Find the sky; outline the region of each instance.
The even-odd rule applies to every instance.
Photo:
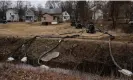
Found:
[[[45,6],[45,4],[47,0],[20,0],[23,1],[27,1],[31,2],[32,6],[33,5],[37,7],[40,3],[44,8]],[[8,0],[14,2],[19,1],[17,0]]]
[[[36,6],[38,6],[40,3],[44,8],[45,6],[45,4],[47,0],[26,0],[28,1],[32,2],[30,3]]]
[[[20,0],[23,1],[30,1],[32,5],[34,5],[36,8],[40,3],[44,8],[45,6],[46,1],[50,1],[48,0]],[[84,1],[82,0],[68,0],[71,1]],[[100,1],[98,0],[86,0],[89,1]],[[119,1],[127,1],[125,0],[116,0]],[[17,0],[9,0],[12,1],[19,1]],[[110,1],[108,0],[100,0],[103,1]],[[65,0],[60,0],[63,1],[67,1]],[[115,0],[110,0],[113,1],[117,1]],[[57,0],[53,0],[55,1]],[[126,0],[128,1],[130,0]],[[133,0],[132,0],[132,1],[133,1]]]

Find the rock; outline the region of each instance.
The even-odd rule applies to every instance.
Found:
[[[40,68],[43,68],[47,70],[51,67],[49,67],[45,65],[41,65]]]
[[[52,60],[50,59],[57,58],[59,56],[59,52],[52,52],[48,54],[44,57],[42,58],[41,59],[41,60],[46,62]]]

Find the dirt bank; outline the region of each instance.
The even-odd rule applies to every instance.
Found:
[[[95,73],[102,75],[106,75],[105,74],[109,75],[113,73],[116,75],[119,75],[117,70],[118,70],[113,63],[109,55],[108,42],[106,41],[99,41],[91,40],[93,41],[87,40],[75,40],[67,39],[69,40],[65,40],[56,50],[53,51],[58,51],[60,52],[60,56],[59,57],[48,62],[45,62],[46,65],[53,67],[59,67],[73,69],[77,69],[81,71],[85,71]],[[132,47],[133,49],[133,45],[132,43],[128,43],[118,42],[114,41],[116,42],[112,42],[112,50],[114,57],[118,63],[119,64],[124,68],[128,68],[129,70],[133,70],[132,66],[133,58],[133,52]],[[37,65],[37,59],[41,53],[46,51],[53,47],[58,43],[58,39],[50,39],[38,38],[31,46],[29,49],[28,54],[28,63],[29,63],[35,66]],[[10,57],[12,51],[16,48],[26,40],[28,40],[28,38],[21,38],[5,37],[1,37],[0,40],[0,60],[1,62],[6,60],[9,55]],[[14,52],[16,58],[20,60],[22,58],[23,54],[20,54],[20,51],[16,52]]]

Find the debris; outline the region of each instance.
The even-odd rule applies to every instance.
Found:
[[[8,62],[15,60],[13,57],[8,57],[7,61],[10,61]]]
[[[43,68],[47,70],[51,67],[49,67],[45,65],[41,65],[40,68]]]
[[[123,74],[128,76],[132,76],[133,74],[131,71],[124,69],[120,70],[117,70],[122,73],[123,73]]]
[[[62,40],[59,40],[60,43]]]
[[[27,57],[23,57],[21,60],[21,62],[25,62],[23,63],[27,62]]]
[[[92,34],[96,32],[95,29],[95,27],[93,23],[91,23],[87,25],[86,33],[87,32],[88,33],[92,33]]]

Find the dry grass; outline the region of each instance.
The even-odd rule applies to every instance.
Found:
[[[15,64],[7,63],[0,63],[0,80],[130,80],[130,78],[117,78],[117,79],[113,76],[107,77],[103,77],[96,75],[86,73],[82,73],[77,71],[73,71],[57,68],[51,68],[48,70],[43,69],[38,67],[33,67],[29,65],[21,64],[13,65]]]
[[[73,30],[69,31],[71,27],[70,28],[69,24],[65,23],[66,24],[53,25],[45,26],[41,25],[38,23],[34,23],[30,24],[26,23],[8,23],[6,24],[0,24],[0,34],[11,35],[23,36],[32,35],[47,35],[51,34],[52,36],[52,34],[57,35],[63,32],[69,32],[67,31],[71,32],[72,31],[76,29],[71,29]]]
[[[81,80],[81,79],[74,76],[67,75],[63,74],[55,73],[57,72],[46,71],[45,69],[41,69],[30,66],[27,66],[23,64],[24,65],[20,65],[6,64],[1,64],[0,67],[0,73],[1,71],[0,76],[0,80]]]
[[[23,22],[19,23],[21,22],[17,23],[19,22],[13,22],[15,23],[0,24],[0,35],[4,35],[15,36],[22,36],[20,37],[24,36],[37,35],[58,35],[63,36],[59,34],[70,33],[74,33],[81,34],[77,32],[79,32],[83,30],[81,29],[75,29],[75,28],[70,26],[70,23],[64,23],[56,25],[51,25],[45,26],[40,24],[39,22],[33,23],[27,24],[29,23],[21,23]],[[100,33],[94,34],[90,34],[88,35],[84,30],[84,34],[83,32],[82,36],[92,37],[93,36],[98,36],[102,34]],[[98,37],[93,37],[96,38]]]
[[[101,34],[103,33],[98,32],[95,34],[90,34],[86,33],[85,29],[75,29],[74,27],[70,26],[70,23],[63,23],[56,25],[49,25],[47,26],[43,25],[42,26],[40,22],[31,23],[19,22],[13,22],[15,23],[0,24],[0,36],[12,36],[27,37],[35,35],[51,35],[60,36],[73,35],[71,34],[66,34],[69,33],[78,34],[81,36],[78,38],[87,39],[104,39],[104,38],[108,36],[106,35]],[[132,36],[133,38],[132,34],[127,34],[119,32],[109,31],[109,32],[115,36],[117,36],[116,39],[116,40],[127,41],[132,41]],[[78,33],[82,31],[83,31],[83,33]]]

